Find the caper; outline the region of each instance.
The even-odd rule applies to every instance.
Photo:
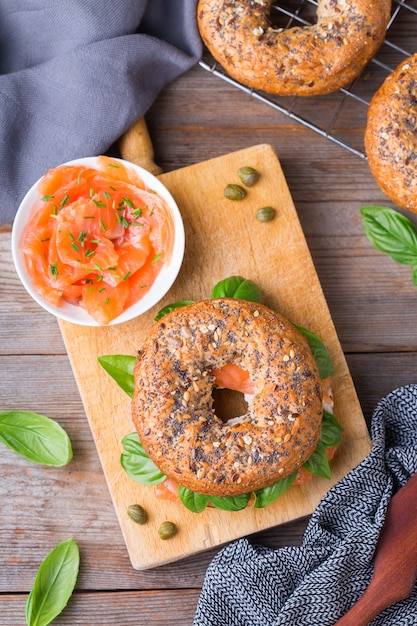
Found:
[[[276,215],[276,211],[273,207],[267,206],[258,209],[255,214],[257,220],[261,222],[268,222],[274,219],[275,215]]]
[[[160,526],[158,531],[159,535],[162,540],[166,540],[172,538],[177,532],[177,527],[175,523],[168,521],[164,521]]]
[[[128,507],[127,512],[128,516],[135,522],[141,525],[146,523],[148,518],[147,514],[145,510],[141,505],[137,504],[133,504]]]
[[[239,177],[244,185],[248,187],[254,185],[257,181],[259,177],[259,173],[253,167],[247,166],[242,167],[237,171]]]
[[[232,200],[239,200],[243,199],[246,195],[246,191],[239,185],[235,184],[229,184],[225,187],[224,192],[224,196],[229,199]]]

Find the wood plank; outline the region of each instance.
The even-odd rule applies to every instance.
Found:
[[[248,508],[232,515],[211,508],[198,516],[172,503],[157,500],[150,488],[135,484],[124,474],[119,461],[122,437],[133,430],[129,415],[129,400],[100,368],[96,357],[105,354],[135,354],[158,307],[131,323],[103,328],[80,327],[60,321],[61,329],[133,566],[140,569],[161,565],[222,544],[231,540],[311,513],[327,489],[366,455],[369,449],[368,433],[354,388],[290,194],[274,151],[267,145],[260,145],[164,175],[160,177],[173,194],[183,214],[186,232],[186,256],[178,280],[162,304],[187,298],[197,300],[209,296],[215,283],[226,276],[240,274],[257,282],[263,290],[266,304],[280,311],[294,322],[309,328],[322,337],[331,352],[336,371],[334,379],[335,411],[345,430],[344,441],[334,462],[332,481],[315,478],[311,484],[294,487],[274,504],[264,509]],[[250,164],[261,172],[261,180],[238,206],[222,197],[224,186],[235,178],[241,164]],[[137,528],[126,515],[127,506],[139,500],[152,513],[149,524]],[[175,539],[161,543],[157,534],[158,525],[166,518],[176,522],[180,530]],[[272,223],[262,224],[254,219],[255,209],[268,204],[277,206],[278,216]]]
[[[155,626],[166,624],[173,626],[191,626],[199,596],[199,590],[191,589],[179,591],[166,590],[162,592],[143,592],[81,593],[74,592],[67,606],[54,622],[54,626],[84,626],[88,624],[98,624],[102,626],[111,626],[118,624],[125,626],[132,625],[136,626],[140,625]],[[0,597],[0,626],[6,626],[24,623],[26,596],[5,595]]]

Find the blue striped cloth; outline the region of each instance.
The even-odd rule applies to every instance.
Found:
[[[48,169],[71,159],[105,153],[130,126],[147,111],[162,88],[196,63],[201,55],[202,47],[196,23],[196,0],[49,0],[0,0],[0,158],[1,162],[0,207],[0,224],[12,221],[23,195]]]
[[[380,401],[374,412],[371,425],[372,449],[367,458],[327,493],[310,519],[301,546],[275,550],[252,544],[246,539],[236,541],[222,549],[208,568],[195,617],[194,626],[333,626],[338,619],[345,614],[366,589],[373,574],[373,555],[391,496],[417,471],[417,386],[411,385],[398,388]],[[372,626],[415,626],[417,622],[417,589],[410,597],[388,608],[372,621]]]

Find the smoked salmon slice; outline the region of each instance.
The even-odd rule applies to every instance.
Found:
[[[108,324],[127,308],[142,298],[152,285],[163,266],[170,259],[174,244],[174,222],[168,206],[163,198],[147,187],[135,170],[126,166],[119,160],[101,156],[97,158],[97,169],[75,164],[51,168],[37,186],[42,198],[37,209],[27,228],[23,248],[26,266],[38,293],[49,302],[57,306],[64,300],[81,305],[100,324]]]

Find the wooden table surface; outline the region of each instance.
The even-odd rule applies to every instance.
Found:
[[[0,368],[2,381],[0,410],[25,409],[56,418],[71,436],[75,458],[66,468],[55,469],[29,464],[0,443],[0,625],[24,625],[25,603],[39,566],[49,551],[62,540],[73,537],[80,547],[81,565],[76,588],[68,606],[54,624],[96,624],[191,625],[206,570],[217,549],[145,572],[132,569],[56,320],[31,300],[21,285],[13,267],[10,252],[11,225],[0,227]],[[411,268],[399,265],[373,248],[363,233],[359,208],[370,203],[392,206],[373,180],[365,160],[316,133],[197,66],[163,90],[146,117],[155,152],[156,160],[166,172],[259,143],[270,143],[276,150],[290,189],[368,425],[378,400],[397,386],[417,382],[417,292],[411,281]],[[301,543],[307,518],[254,535],[251,540],[273,548]],[[396,34],[413,50],[417,27],[407,16]],[[354,115],[347,118],[346,134],[361,139],[364,123]],[[325,115],[328,100],[320,98],[315,110]]]

